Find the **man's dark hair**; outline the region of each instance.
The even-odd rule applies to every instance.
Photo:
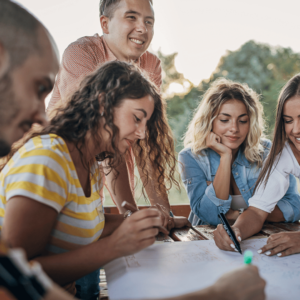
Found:
[[[121,0],[100,0],[99,11],[100,12],[100,16],[104,15],[110,19],[112,18],[115,11],[118,5]],[[149,0],[149,1],[153,6],[153,0]]]
[[[38,30],[41,25],[41,23],[25,9],[19,5],[9,0],[0,0],[0,43],[2,44],[9,55],[10,60],[9,71],[11,71],[17,67],[21,66],[32,53],[40,50],[38,41],[39,39]]]

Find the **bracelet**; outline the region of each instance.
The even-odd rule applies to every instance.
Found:
[[[126,219],[126,218],[131,216],[132,215],[132,211],[131,210],[127,210],[124,214],[124,219]]]

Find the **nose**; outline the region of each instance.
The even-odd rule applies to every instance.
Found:
[[[148,31],[145,23],[143,20],[139,20],[136,24],[136,28],[137,32],[144,34],[145,33]]]
[[[300,120],[296,119],[298,120],[296,120],[293,122],[293,126],[292,133],[295,135],[299,135],[300,133]]]
[[[45,110],[45,105],[44,101],[41,101],[38,106],[35,113],[33,115],[32,121],[41,125],[44,126],[48,125],[49,123]]]
[[[146,124],[142,124],[137,128],[136,133],[136,137],[141,140],[144,139],[145,139],[146,131]]]
[[[234,132],[234,133],[239,131],[238,123],[235,121],[234,121],[231,123],[230,132]]]

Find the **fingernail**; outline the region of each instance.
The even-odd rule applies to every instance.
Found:
[[[239,236],[238,235],[238,240],[241,241],[242,241],[241,237]]]
[[[278,257],[282,256],[282,253],[278,253],[277,255]]]
[[[235,248],[233,249],[237,252],[239,251]]]
[[[229,245],[234,249],[235,249],[235,246],[232,244]]]
[[[264,254],[269,255],[271,254],[271,251],[269,251]]]
[[[259,253],[257,254],[261,254],[262,252],[262,250],[260,248],[257,252]]]

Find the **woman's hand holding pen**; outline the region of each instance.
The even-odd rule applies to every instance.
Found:
[[[191,224],[186,217],[177,216],[171,217],[169,212],[164,206],[160,204],[157,204],[153,207],[156,207],[161,213],[161,215],[163,223],[163,227],[167,228],[169,231],[174,228],[181,228],[187,226],[187,227],[191,227]]]
[[[238,251],[234,249],[236,248],[235,247],[233,242],[230,238],[223,226],[224,225],[219,224],[214,232],[214,240],[218,248],[222,249],[220,250],[233,251]],[[239,242],[242,240],[240,230],[236,227],[233,226],[231,227],[236,237]]]
[[[119,227],[108,237],[110,245],[109,246],[111,250],[115,253],[116,258],[118,257],[131,255],[151,245],[155,242],[155,236],[158,234],[159,230],[157,227],[162,226],[162,222],[158,210],[150,208],[142,210],[136,212],[129,217],[125,219]]]

